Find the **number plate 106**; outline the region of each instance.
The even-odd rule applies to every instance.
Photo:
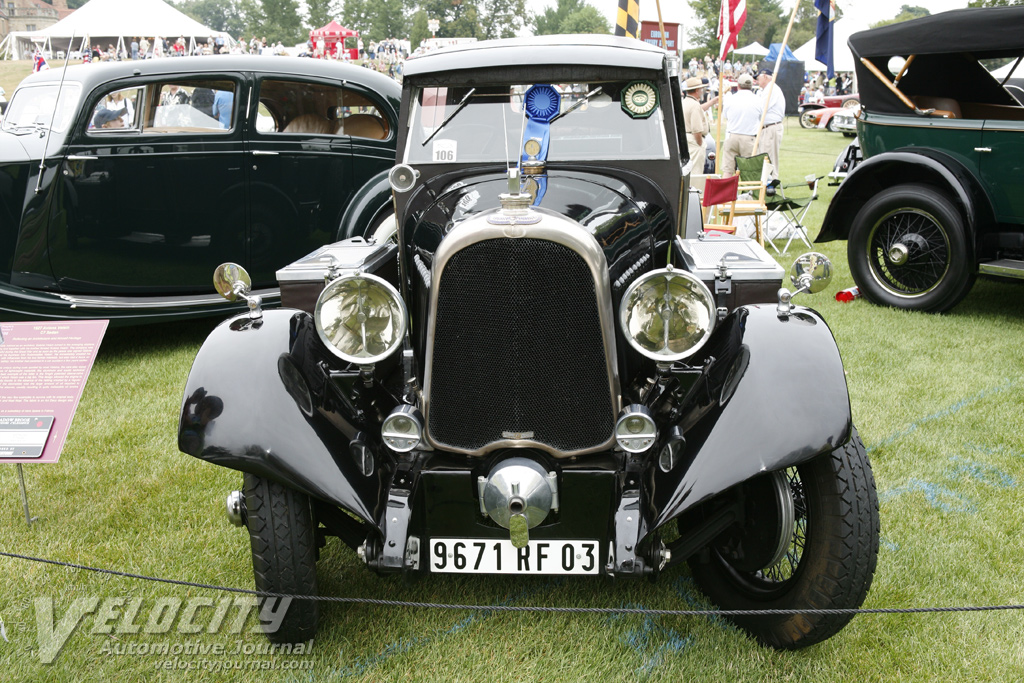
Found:
[[[433,539],[430,543],[430,567],[432,572],[448,573],[527,574],[598,574],[598,541],[531,540],[524,548],[515,548],[509,540],[481,539]]]

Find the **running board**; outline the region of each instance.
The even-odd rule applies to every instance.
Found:
[[[144,297],[120,297],[59,294],[57,296],[70,304],[72,309],[91,309],[104,310],[127,309],[146,309],[169,310],[187,308],[197,308],[218,306],[224,304],[224,298],[217,294],[189,296]],[[265,304],[277,305],[280,300],[280,289],[255,290],[252,294],[261,296]]]
[[[1009,259],[1002,259],[1000,260],[980,263],[978,267],[980,274],[991,275],[1019,279],[1024,279],[1024,261]]]

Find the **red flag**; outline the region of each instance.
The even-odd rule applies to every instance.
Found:
[[[721,43],[721,50],[720,59],[724,62],[730,50],[737,48],[738,36],[746,20],[746,0],[722,0],[720,16],[720,22],[717,36]]]
[[[34,55],[33,68],[33,72],[38,72],[50,69],[41,51],[37,50]]]

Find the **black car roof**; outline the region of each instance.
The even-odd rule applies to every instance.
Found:
[[[410,58],[407,62],[404,71],[406,78],[440,72],[499,67],[535,67],[547,65],[614,66],[637,69],[660,70],[667,53],[662,49],[632,38],[589,34],[585,35],[551,35],[483,41],[447,47]]]
[[[52,69],[30,75],[22,82],[27,85],[48,82],[60,81],[62,72],[66,71],[66,81],[81,83],[87,90],[103,83],[133,76],[166,75],[186,75],[216,72],[267,72],[300,76],[305,75],[352,81],[368,86],[386,96],[397,98],[400,88],[393,80],[370,69],[338,62],[305,58],[276,56],[236,55],[218,55],[84,64]]]
[[[853,34],[849,39],[849,46],[856,57],[889,57],[893,55],[971,53],[977,58],[993,57],[1006,52],[1013,53],[1024,50],[1024,6],[954,10]]]

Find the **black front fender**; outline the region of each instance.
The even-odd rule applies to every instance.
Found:
[[[813,310],[799,307],[787,318],[779,318],[774,305],[743,306],[727,319],[708,345],[727,352],[720,357],[729,365],[717,373],[723,381],[709,383],[703,401],[698,401],[682,419],[687,443],[681,462],[667,473],[656,468],[652,482],[653,530],[700,503],[762,473],[797,465],[838,447],[850,438],[852,424],[848,391],[839,351],[827,323]]]
[[[224,322],[211,333],[194,360],[185,389],[179,426],[178,442],[180,451],[218,465],[270,478],[315,498],[346,509],[376,527],[381,486],[380,473],[367,478],[358,471],[348,451],[350,435],[333,424],[307,402],[296,398],[296,374],[282,371],[283,364],[302,356],[310,328],[308,314],[291,309],[264,310],[262,320],[252,321],[245,314]]]

